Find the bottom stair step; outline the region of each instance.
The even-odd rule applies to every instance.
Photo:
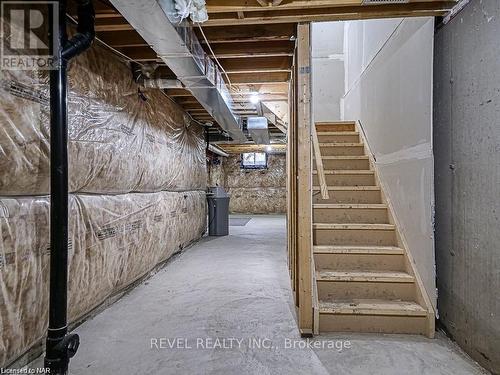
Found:
[[[434,319],[434,317],[429,315],[426,310],[419,305],[413,302],[408,302],[384,300],[352,300],[340,302],[330,302],[320,301],[319,312],[319,333],[334,332],[391,333],[410,334],[419,334],[433,336],[429,329],[429,319]]]
[[[356,315],[360,314],[365,315],[377,315],[400,316],[427,316],[427,311],[415,302],[401,301],[377,300],[362,299],[360,300],[355,300],[339,302],[330,302],[320,301],[320,314],[341,314]]]
[[[399,283],[414,283],[414,277],[405,272],[395,271],[362,271],[358,270],[348,271],[333,271],[323,270],[316,273],[317,282],[339,281],[348,282],[376,282]]]

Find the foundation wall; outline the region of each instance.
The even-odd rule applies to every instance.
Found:
[[[280,214],[286,212],[286,158],[284,154],[268,154],[268,169],[241,169],[241,157],[238,153],[227,158],[219,158],[220,163],[216,164],[211,164],[209,173],[210,173],[209,185],[214,186],[223,186],[230,196],[230,213],[256,214]]]
[[[473,0],[447,24],[437,30],[435,35],[434,70],[434,132],[436,204],[436,257],[439,318],[450,334],[463,349],[482,365],[494,374],[500,374],[500,253],[500,233],[499,228],[500,194],[500,46],[498,39],[500,32],[500,3],[496,0]]]

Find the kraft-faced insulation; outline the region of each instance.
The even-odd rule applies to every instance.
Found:
[[[190,125],[184,112],[159,90],[149,90],[140,95],[129,68],[101,48],[94,47],[70,64],[69,77],[68,111],[69,187],[71,192],[111,193],[148,192],[163,190],[204,190],[206,186],[206,169],[204,151],[203,129],[197,125]],[[32,195],[49,194],[49,120],[50,112],[47,74],[42,73],[1,71],[0,75],[2,89],[0,97],[0,195]]]
[[[206,205],[205,198],[206,178],[205,147],[202,128],[189,122],[184,112],[159,90],[138,91],[129,67],[101,47],[94,45],[91,49],[71,62],[69,72],[68,121],[69,186],[71,192],[69,202],[69,289],[68,298],[69,320],[74,322],[145,274],[180,249],[202,236],[206,226]],[[0,367],[6,366],[41,341],[47,329],[50,249],[49,238],[49,111],[48,71],[0,71]]]
[[[68,304],[70,321],[74,321],[135,280],[203,234],[206,224],[205,192],[159,192],[155,193],[135,193],[119,195],[71,195],[69,203],[69,283]],[[49,197],[44,197],[0,198],[0,364],[5,364],[19,356],[46,333],[48,315],[49,261],[50,247],[48,235],[49,231]]]
[[[219,158],[220,164],[210,164],[209,184],[223,186],[230,195],[230,213],[261,214],[286,213],[286,157],[282,154],[269,154],[267,168],[265,169],[241,169],[241,157],[239,154],[224,158]]]

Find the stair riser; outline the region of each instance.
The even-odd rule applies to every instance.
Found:
[[[397,246],[395,231],[393,230],[351,229],[314,229],[313,232],[315,245],[369,245],[392,246]]]
[[[328,186],[375,186],[375,179],[373,174],[365,175],[337,175],[325,174],[325,179]],[[313,175],[313,185],[319,186],[319,180],[317,175]]]
[[[320,314],[319,320],[320,332],[355,332],[378,333],[394,333],[417,334],[427,335],[427,322],[426,317],[398,316],[362,315],[348,315],[326,314]]]
[[[369,170],[370,168],[368,159],[355,160],[341,160],[323,159],[323,166],[325,170]]]
[[[349,131],[347,132],[355,131],[355,124],[336,124],[334,123],[330,124],[326,124],[322,123],[324,124],[316,124],[316,130],[319,132],[332,132]]]
[[[392,271],[405,271],[404,259],[403,255],[395,255],[375,254],[371,255],[363,254],[314,254],[315,264],[317,270],[329,270],[333,271],[350,270],[369,270]]]
[[[399,283],[377,282],[357,282],[335,281],[318,281],[317,284],[319,299],[325,301],[360,299],[377,299],[390,300],[415,301],[415,285],[412,283]]]
[[[339,134],[333,135],[329,135],[318,133],[318,139],[320,143],[337,142],[357,143],[360,142],[359,135],[355,135],[345,134],[341,135]]]
[[[389,223],[387,208],[377,209],[337,209],[315,208],[313,210],[313,222],[334,223]]]
[[[363,146],[324,146],[320,148],[322,156],[361,156],[365,155]]]
[[[370,203],[372,204],[381,203],[381,195],[380,191],[345,191],[329,190],[329,199],[323,200],[319,191],[314,191],[313,199],[313,203],[350,203],[355,204]]]

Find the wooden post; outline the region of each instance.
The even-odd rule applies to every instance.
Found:
[[[289,88],[289,125],[287,131],[287,214],[287,242],[289,267],[292,289],[296,291],[296,251],[296,228],[296,201],[295,197],[296,181],[295,155],[296,149],[296,133],[294,117],[294,86],[293,73]]]
[[[297,227],[298,239],[297,243],[298,255],[298,265],[299,329],[303,337],[312,336],[313,332],[312,273],[312,170],[311,143],[311,61],[310,38],[310,23],[299,23],[297,31],[297,57],[296,61],[298,74],[296,82],[297,86],[297,191]]]
[[[297,95],[296,84],[296,57],[294,53],[294,60],[291,79],[289,87],[289,124],[287,132],[287,222],[289,265],[292,286],[294,293],[295,303],[297,307],[299,302],[298,293],[297,258],[297,166],[297,132],[296,109],[296,99]]]

